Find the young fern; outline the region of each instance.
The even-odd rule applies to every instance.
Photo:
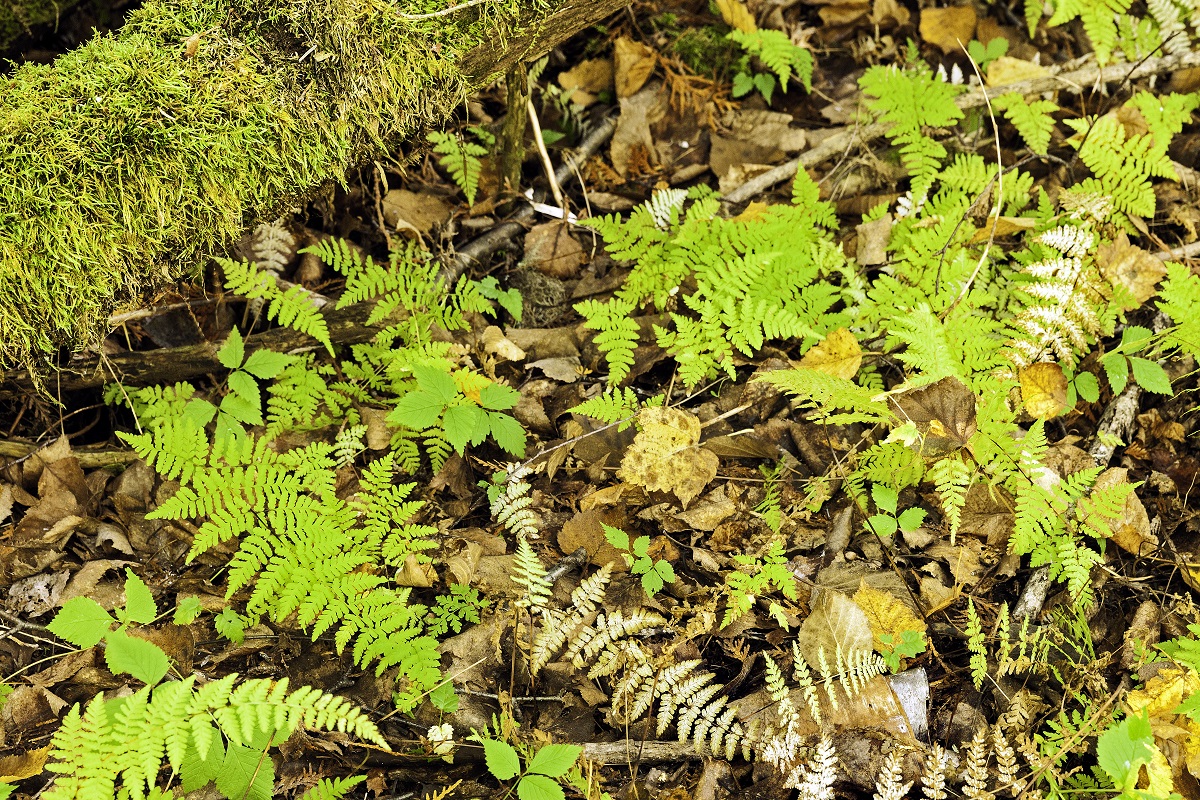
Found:
[[[474,205],[482,168],[481,158],[486,156],[490,147],[494,144],[494,137],[486,130],[477,126],[471,126],[470,131],[482,144],[470,141],[442,132],[429,132],[426,137],[434,146],[434,152],[440,155],[439,164],[448,171],[466,197],[468,205]]]
[[[301,286],[293,286],[285,291],[278,287],[275,276],[249,261],[234,261],[220,257],[217,261],[224,271],[226,288],[252,301],[267,301],[267,316],[280,324],[312,337],[322,344],[332,355],[333,349],[325,319],[311,302],[310,293]]]

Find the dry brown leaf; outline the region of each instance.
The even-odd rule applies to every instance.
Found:
[[[572,279],[578,277],[579,269],[587,260],[583,247],[571,233],[569,222],[556,220],[533,226],[525,236],[524,245],[524,263],[541,273],[562,280]]]
[[[946,561],[957,587],[968,587],[977,585],[986,568],[983,563],[983,542],[974,538],[961,538],[954,546],[944,540],[923,551],[925,555]]]
[[[1044,77],[1050,74],[1046,68],[1032,62],[1007,56],[1002,56],[989,63],[985,82],[991,87],[1001,86]]]
[[[862,362],[862,350],[853,334],[847,328],[839,328],[827,334],[825,338],[807,351],[800,361],[800,367],[810,368],[846,380],[852,380],[857,374]]]
[[[1149,517],[1141,500],[1134,491],[1127,495],[1121,516],[1109,523],[1112,533],[1112,540],[1125,551],[1135,555],[1143,555],[1159,546],[1159,540],[1151,530]],[[1093,493],[1129,482],[1127,468],[1109,468],[1099,475],[1092,489]]]
[[[1067,381],[1062,369],[1057,363],[1041,362],[1021,370],[1019,376],[1022,399],[1026,411],[1035,418],[1045,419],[1058,415],[1066,408],[1067,392]]]
[[[614,46],[615,86],[616,96],[620,99],[631,97],[642,88],[652,73],[657,63],[657,56],[652,49],[626,36],[616,39]]]
[[[1164,262],[1150,253],[1130,243],[1127,235],[1123,230],[1113,243],[1097,248],[1097,262],[1104,277],[1114,285],[1124,287],[1132,296],[1134,302],[1124,305],[1124,311],[1139,307],[1156,294],[1158,284],[1165,276],[1167,271]]]
[[[1032,228],[1037,225],[1037,221],[1032,218],[999,216],[1000,217],[990,217],[987,223],[973,234],[970,240],[971,244],[987,241],[992,235],[992,230],[995,230],[994,236],[998,238],[1012,235]]]
[[[573,103],[586,107],[597,101],[599,93],[612,89],[614,85],[614,66],[612,60],[607,58],[587,59],[578,63],[574,67],[559,74],[558,83],[565,91],[575,90],[571,97]]]
[[[919,580],[919,595],[924,611],[927,616],[949,607],[957,600],[961,593],[959,587],[946,586],[940,579],[927,575],[922,575]]]
[[[739,0],[714,0],[724,22],[732,28],[748,33],[753,33],[758,29],[754,17],[743,2]]]
[[[960,534],[969,534],[981,537],[989,546],[998,549],[1004,549],[1014,526],[1015,516],[1015,504],[1011,496],[1003,487],[991,486],[982,481],[977,481],[968,490],[965,503],[961,516]]]
[[[836,653],[840,651],[845,656],[874,649],[874,639],[869,619],[862,609],[846,594],[824,587],[814,597],[811,613],[801,625],[797,634],[796,643],[806,661],[813,666],[819,665],[822,650],[826,662],[832,667]]]
[[[658,156],[649,126],[663,118],[667,108],[667,98],[662,86],[645,88],[633,96],[620,99],[620,117],[610,145],[610,155],[613,167],[622,178],[628,175],[630,166],[640,158],[649,159],[651,163],[657,163]]]
[[[701,429],[700,421],[696,416],[677,408],[653,407],[641,411],[638,418],[640,430],[626,453],[617,475],[620,479],[643,487],[648,491],[669,491],[677,496],[684,508],[701,492],[716,475],[719,459],[714,453],[698,445]]]
[[[888,213],[879,219],[856,225],[857,241],[855,258],[861,266],[872,266],[886,263],[888,259],[887,248],[894,222],[892,215]]]
[[[911,12],[895,0],[873,0],[872,9],[870,18],[872,23],[876,25],[883,25],[893,21],[899,27],[907,25],[911,18]]]
[[[871,586],[863,579],[853,599],[867,617],[874,638],[875,649],[880,652],[893,649],[882,643],[881,635],[886,633],[895,636],[906,630],[919,631],[923,637],[928,629],[924,620],[916,616],[908,605],[890,593]]]
[[[922,38],[927,42],[938,47],[945,53],[961,53],[974,36],[977,19],[976,10],[970,4],[943,8],[925,8],[921,10],[919,30]]]
[[[977,430],[975,394],[957,378],[947,377],[931,385],[911,390],[889,397],[889,407],[901,420],[914,422],[923,439],[922,453],[927,456],[937,456],[965,447]]]
[[[504,336],[504,332],[497,326],[488,326],[484,331],[482,337],[482,343],[485,351],[499,359],[507,361],[523,361],[526,355],[524,351]]]
[[[415,235],[427,234],[436,226],[444,224],[450,217],[452,209],[441,197],[431,193],[417,193],[404,189],[394,189],[388,191],[381,201],[382,212],[385,222],[393,229]]]

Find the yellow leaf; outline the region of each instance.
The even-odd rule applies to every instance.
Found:
[[[1022,398],[1026,411],[1034,417],[1044,419],[1058,415],[1066,408],[1067,390],[1067,382],[1061,367],[1055,363],[1041,362],[1022,370],[1019,375]]]
[[[1135,301],[1125,305],[1123,310],[1130,310],[1138,307],[1156,294],[1158,283],[1165,277],[1167,270],[1163,261],[1150,253],[1130,243],[1126,232],[1121,232],[1112,244],[1100,246],[1097,250],[1096,260],[1104,277],[1115,286],[1120,286],[1126,289]]]
[[[44,769],[50,747],[48,745],[42,748],[27,751],[20,755],[12,755],[0,757],[0,783],[10,783],[23,780],[41,774]]]
[[[747,33],[754,33],[757,28],[754,18],[744,3],[739,0],[715,0],[716,5],[724,21],[731,27]]]
[[[640,412],[638,420],[641,429],[628,449],[617,474],[620,479],[643,487],[648,491],[669,491],[677,496],[684,508],[715,478],[719,462],[718,457],[711,451],[698,446],[701,428],[699,419],[694,415],[675,408],[651,407]]]
[[[862,359],[862,351],[854,335],[844,328],[840,328],[831,332],[819,343],[806,352],[800,362],[801,367],[810,368],[846,380],[852,380],[859,370]]]
[[[919,632],[923,638],[926,634],[927,626],[924,620],[919,618],[907,605],[888,592],[869,586],[864,579],[860,582],[860,586],[853,599],[866,615],[874,638],[875,649],[880,652],[893,649],[882,643],[881,635],[885,633],[891,634],[898,639],[903,631],[911,630]]]
[[[921,10],[919,28],[921,36],[924,40],[938,47],[945,53],[961,53],[973,37],[977,21],[977,15],[975,10],[970,4],[943,8],[925,8]]]
[[[986,82],[989,87],[1001,86],[1039,78],[1049,75],[1048,69],[1031,62],[1007,56],[1003,56],[989,63],[987,71]]]
[[[988,222],[973,234],[969,242],[973,244],[987,241],[991,236],[991,229],[995,228],[995,238],[1001,238],[1033,228],[1037,225],[1037,220],[1031,218],[1001,216],[997,217],[989,217]]]

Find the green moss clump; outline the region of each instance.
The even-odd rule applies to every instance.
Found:
[[[697,74],[720,80],[726,79],[730,73],[732,65],[737,61],[741,54],[740,48],[725,36],[726,31],[714,26],[706,26],[698,28],[687,28],[672,42],[672,49],[688,67]]]
[[[404,20],[401,14],[425,11],[374,0],[149,0],[116,35],[104,35],[48,65],[24,65],[0,86],[0,363],[24,365],[44,375],[49,357],[64,345],[76,348],[94,344],[106,333],[108,316],[156,286],[190,273],[199,258],[214,252],[252,222],[276,212],[322,183],[343,179],[347,166],[455,108],[473,87],[455,66],[464,53],[503,34],[520,14],[531,14],[530,1],[506,0],[429,21]]]

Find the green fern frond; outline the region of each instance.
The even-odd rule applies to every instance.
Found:
[[[790,78],[793,74],[801,81],[807,91],[811,91],[811,81],[814,65],[812,55],[805,49],[793,43],[787,35],[781,31],[770,29],[759,29],[751,32],[735,29],[729,34],[729,38],[739,44],[748,53],[759,58],[778,78],[782,88],[785,92]]]
[[[759,376],[756,380],[770,383],[797,399],[804,408],[814,408],[830,424],[849,424],[853,422],[864,422],[870,424],[893,422],[895,418],[885,402],[875,398],[874,393],[850,381],[813,369],[800,367],[795,369],[769,372]],[[833,413],[839,409],[844,409],[847,413]]]
[[[1003,112],[1008,121],[1014,125],[1028,148],[1036,154],[1043,155],[1047,152],[1055,122],[1051,114],[1060,109],[1053,101],[1039,99],[1028,102],[1021,94],[1013,92],[993,98],[991,102],[993,107]]]
[[[1117,43],[1117,18],[1127,13],[1132,0],[1053,0],[1054,12],[1047,24],[1052,27],[1064,24],[1076,18],[1080,19],[1096,53],[1097,61],[1102,65],[1107,64]]]
[[[1160,286],[1159,295],[1161,299],[1158,305],[1159,309],[1169,317],[1175,326],[1166,332],[1165,339],[1168,345],[1180,348],[1184,352],[1195,357],[1200,356],[1200,277],[1194,275],[1188,267],[1175,262],[1167,262],[1167,278]]]
[[[942,505],[944,516],[949,525],[950,536],[953,544],[961,522],[961,515],[966,503],[966,495],[971,483],[972,471],[957,452],[935,462],[927,469],[927,474],[935,483],[935,490]]]
[[[631,316],[634,310],[633,305],[616,299],[604,302],[588,299],[575,305],[575,309],[585,320],[586,327],[599,333],[594,340],[595,345],[604,355],[609,372],[607,383],[609,387],[615,387],[627,376],[634,363],[634,353],[640,337],[640,326]]]
[[[524,592],[516,604],[519,608],[525,608],[534,611],[544,609],[551,596],[552,587],[546,576],[546,570],[525,537],[521,537],[518,541],[515,555],[513,580]]]
[[[311,302],[311,292],[297,285],[283,291],[277,286],[275,277],[263,271],[255,264],[245,260],[238,262],[218,257],[217,262],[224,272],[226,288],[250,300],[268,300],[267,316],[280,324],[312,337],[323,344],[332,355],[333,348],[325,318]]]
[[[440,155],[439,164],[448,171],[455,182],[463,191],[469,205],[474,205],[479,179],[482,172],[482,163],[480,159],[488,154],[488,147],[442,132],[427,133],[427,138],[434,146],[434,152]]]
[[[568,413],[581,414],[598,420],[606,424],[623,423],[618,427],[619,431],[626,429],[641,408],[641,404],[632,388],[626,386],[623,390],[619,388],[609,390],[580,404],[568,409]]]

